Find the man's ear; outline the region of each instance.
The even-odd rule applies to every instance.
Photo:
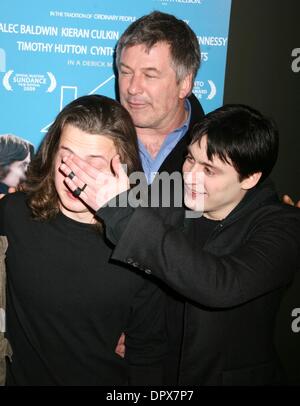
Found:
[[[257,172],[250,175],[246,178],[242,180],[241,185],[242,189],[244,190],[248,190],[256,186],[262,175],[262,172]]]
[[[180,83],[180,90],[179,97],[182,99],[186,98],[191,93],[193,85],[192,80],[192,74],[188,74]]]

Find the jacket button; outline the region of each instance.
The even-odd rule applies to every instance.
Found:
[[[152,272],[150,269],[146,269],[143,271],[147,274],[151,274]]]
[[[139,263],[135,262],[134,263],[133,261],[132,266],[138,268],[140,266]]]
[[[131,264],[135,261],[131,258],[127,258],[126,261],[128,264]]]

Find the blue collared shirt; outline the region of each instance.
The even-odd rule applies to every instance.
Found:
[[[151,184],[155,176],[163,162],[174,148],[177,144],[183,137],[186,133],[189,127],[191,115],[191,106],[189,100],[185,98],[185,108],[188,113],[188,117],[184,124],[180,127],[174,130],[174,131],[167,135],[158,153],[154,160],[146,149],[142,142],[138,141],[140,157],[145,175],[147,179],[148,184]]]

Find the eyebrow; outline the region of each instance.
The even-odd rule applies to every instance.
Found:
[[[148,71],[146,72],[152,71],[157,73],[161,73],[161,71],[154,67],[144,67],[146,68],[141,68],[142,71]],[[126,68],[130,70],[134,70],[131,67],[121,62],[120,65],[121,66]]]
[[[101,155],[98,155],[90,154],[86,156],[89,158],[99,158],[105,160],[107,163],[108,161],[105,156]],[[61,146],[60,149],[68,151],[75,155],[77,155],[71,148],[63,146]]]
[[[196,160],[190,149],[190,147],[188,147],[188,152],[197,162],[210,168],[218,171],[222,171],[221,170],[220,168],[209,163],[210,162]]]

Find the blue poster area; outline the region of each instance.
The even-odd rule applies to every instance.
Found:
[[[205,111],[208,112],[222,105],[231,0],[126,0],[84,0],[54,0],[42,2],[35,0],[2,0],[0,19],[0,97],[1,109],[0,134],[12,133],[30,141],[37,147],[57,114],[67,103],[80,96],[88,94],[101,94],[115,98],[115,79],[112,65],[114,48],[120,36],[129,24],[141,16],[155,10],[173,14],[186,21],[195,32],[199,40],[202,53],[202,65],[195,82],[194,92],[201,102]]]

